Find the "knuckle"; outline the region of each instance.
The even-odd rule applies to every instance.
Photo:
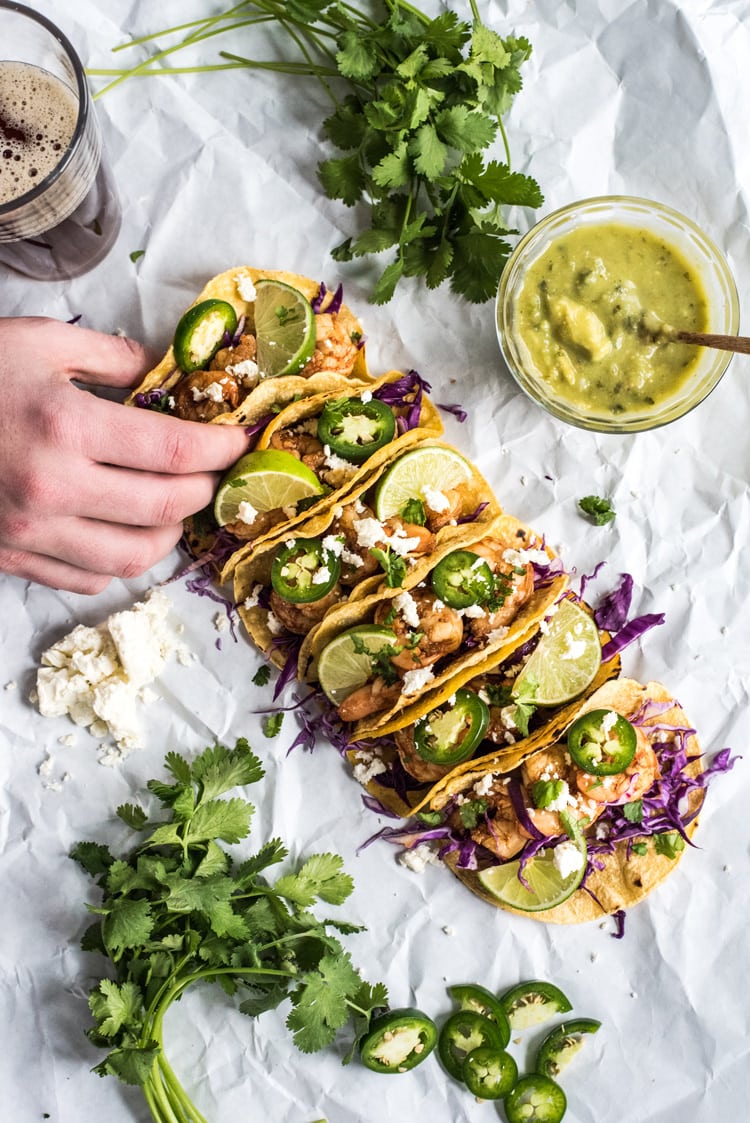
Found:
[[[163,448],[164,460],[168,470],[174,474],[182,474],[189,470],[193,457],[193,440],[188,432],[181,431],[182,427],[169,433],[165,439]]]

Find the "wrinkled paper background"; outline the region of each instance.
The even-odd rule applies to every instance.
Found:
[[[466,425],[446,416],[446,435],[478,464],[507,509],[543,531],[580,575],[607,559],[597,590],[604,594],[627,569],[635,579],[634,613],[664,611],[667,620],[623,656],[627,674],[662,679],[680,698],[708,751],[730,745],[746,758],[710,792],[695,848],[660,890],[628,915],[625,939],[614,940],[611,920],[570,930],[488,909],[439,867],[411,874],[385,842],[356,850],[384,822],[363,807],[355,784],[333,749],[284,755],[295,733],[290,717],[276,741],[265,740],[256,712],[271,696],[248,683],[261,660],[246,640],[215,631],[217,606],[170,585],[175,617],[200,660],[188,668],[172,663],[159,684],[160,700],[142,712],[147,746],[112,769],[98,763],[101,745],[82,730],[68,749],[57,740],[74,729],[66,719],[43,719],[27,702],[40,652],[78,622],[97,623],[179,569],[177,553],[149,574],[88,599],[0,577],[2,655],[0,741],[0,874],[4,907],[0,939],[0,1075],[6,1120],[127,1123],[148,1118],[139,1093],[88,1071],[103,1055],[86,1041],[86,993],[101,963],[77,950],[94,884],[65,855],[79,838],[124,844],[128,832],[113,816],[117,804],[138,797],[171,748],[194,754],[210,741],[247,736],[266,764],[268,778],[251,792],[257,806],[253,838],[281,835],[295,857],[326,850],[342,853],[357,889],[340,913],[367,926],[347,944],[366,978],[386,981],[393,1005],[417,1005],[439,1018],[450,1012],[447,984],[476,980],[498,991],[531,976],[552,979],[570,995],[576,1016],[598,1017],[604,1025],[563,1076],[572,1121],[706,1122],[746,1118],[749,1097],[746,908],[749,848],[746,709],[750,664],[750,570],[746,555],[750,516],[750,358],[737,357],[712,397],[687,418],[648,435],[606,437],[569,428],[545,415],[517,390],[498,356],[491,303],[478,308],[405,282],[387,307],[368,306],[369,267],[334,265],[328,251],[354,228],[354,213],[322,197],[313,169],[324,151],[319,123],[330,107],[317,83],[243,72],[130,81],[97,104],[124,206],[124,228],[115,249],[93,273],[69,284],[43,284],[2,276],[2,314],[73,316],[102,331],[122,330],[160,350],[205,278],[235,264],[285,268],[344,285],[348,302],[364,320],[372,370],[415,367],[431,381],[436,401],[459,401],[470,411]],[[750,289],[748,103],[750,99],[750,1],[510,1],[478,5],[490,27],[528,36],[535,48],[508,125],[515,166],[536,176],[547,197],[540,215],[577,198],[610,192],[658,198],[696,219],[727,252],[745,303]],[[447,1078],[434,1057],[410,1075],[388,1082],[357,1065],[341,1068],[342,1046],[311,1057],[297,1053],[277,1011],[252,1023],[216,987],[184,998],[166,1021],[167,1053],[211,1123],[415,1120],[487,1120],[498,1115]],[[36,6],[64,28],[90,66],[118,65],[112,44],[220,8],[219,3],[37,0]],[[577,499],[590,492],[611,496],[618,516],[609,527],[594,528],[577,513]],[[251,35],[204,46],[193,61],[213,61],[220,46],[252,55]],[[37,770],[49,752],[55,760],[51,778],[70,777],[58,791],[45,787]],[[512,1048],[521,1068],[537,1031]],[[536,216],[526,211],[516,221],[525,230]],[[469,4],[451,5],[468,19]]]

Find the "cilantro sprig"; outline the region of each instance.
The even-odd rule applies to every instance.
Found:
[[[477,303],[493,298],[511,246],[503,208],[514,206],[537,208],[544,200],[535,179],[511,169],[510,150],[502,120],[522,86],[521,69],[533,49],[526,38],[501,35],[480,20],[476,0],[469,0],[471,24],[449,9],[432,19],[407,0],[384,0],[378,16],[336,0],[245,0],[217,14],[118,45],[115,51],[181,33],[183,37],[127,70],[90,70],[111,79],[96,97],[133,75],[164,74],[163,61],[175,52],[219,35],[259,24],[286,33],[273,59],[261,60],[222,50],[219,65],[165,68],[174,73],[240,68],[275,71],[292,77],[314,77],[323,85],[335,108],[322,124],[326,138],[341,153],[320,161],[318,177],[327,196],[350,207],[358,205],[370,216],[365,228],[342,241],[332,252],[338,262],[388,253],[390,257],[374,285],[373,302],[387,303],[403,277],[422,277],[431,289],[448,280],[453,291]],[[491,156],[494,144],[500,144],[502,160]],[[291,57],[277,57],[286,45]]]
[[[315,854],[271,884],[265,872],[288,856],[280,839],[271,839],[245,860],[237,864],[219,843],[238,843],[248,836],[254,807],[241,797],[221,798],[233,789],[259,782],[263,767],[243,738],[231,749],[216,743],[191,762],[174,752],[165,758],[172,781],[150,780],[148,787],[168,816],[153,818],[136,803],[117,808],[119,818],[142,837],[126,857],[117,859],[104,844],[79,842],[70,855],[97,881],[103,899],[88,908],[97,918],[84,934],[82,948],[106,956],[111,970],[91,991],[89,1005],[96,1025],[87,1031],[91,1042],[109,1050],[95,1071],[141,1087],[155,1123],[206,1123],[173,1073],[164,1051],[162,1028],[166,1010],[195,982],[218,982],[229,995],[240,995],[239,1010],[252,1018],[288,999],[292,1002],[287,1024],[296,1045],[306,1053],[329,1045],[348,1022],[356,1036],[345,1062],[350,1059],[361,1036],[367,1031],[373,1011],[387,1005],[387,990],[363,981],[332,928],[345,935],[361,930],[355,924],[317,919],[310,909],[318,902],[339,906],[349,896],[353,885],[336,854]]]

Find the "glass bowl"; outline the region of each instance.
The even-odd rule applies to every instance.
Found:
[[[625,433],[660,427],[684,415],[701,402],[717,385],[730,363],[733,353],[697,347],[697,360],[684,382],[662,400],[616,413],[602,405],[567,400],[553,379],[541,373],[519,329],[519,297],[530,267],[559,239],[581,228],[613,224],[644,231],[659,238],[692,267],[707,301],[707,321],[704,331],[736,335],[739,328],[739,307],[735,283],[723,254],[695,223],[681,214],[655,201],[623,196],[589,198],[557,210],[536,224],[518,243],[503,270],[496,303],[496,324],[501,351],[515,380],[527,395],[556,417],[580,428],[611,433]],[[674,325],[689,328],[689,324]]]

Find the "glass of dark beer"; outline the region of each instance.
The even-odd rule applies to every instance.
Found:
[[[0,0],[0,265],[35,279],[59,280],[79,276],[101,261],[111,248],[120,229],[121,211],[112,178],[103,158],[101,137],[81,62],[67,38],[53,23],[28,7],[8,0]]]

